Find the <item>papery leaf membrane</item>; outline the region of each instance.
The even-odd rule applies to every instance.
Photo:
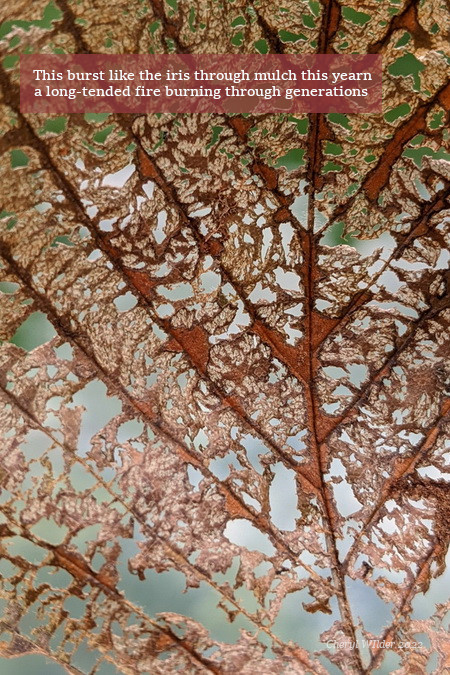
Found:
[[[328,2],[168,3],[131,1],[106,5],[55,0],[2,7],[2,197],[0,252],[2,446],[0,451],[2,656],[51,658],[71,673],[288,673],[445,672],[449,665],[445,559],[448,548],[448,294],[449,75],[448,14],[440,2],[350,5]],[[81,53],[382,53],[384,68],[383,115],[267,115],[23,115],[19,106],[17,55],[25,51]]]

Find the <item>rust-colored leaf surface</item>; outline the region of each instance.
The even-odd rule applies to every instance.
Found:
[[[2,61],[0,264],[1,277],[0,412],[0,671],[8,675],[22,657],[27,670],[99,675],[194,673],[292,674],[445,673],[449,667],[447,550],[450,519],[449,467],[448,336],[449,113],[450,13],[442,0],[375,2],[237,0],[233,2],[22,0],[0,6]],[[92,53],[354,53],[376,52],[383,54],[383,114],[311,115],[22,115],[19,105],[19,54],[50,52]]]

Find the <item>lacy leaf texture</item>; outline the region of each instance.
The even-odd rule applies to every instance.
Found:
[[[156,674],[446,673],[450,667],[450,645],[446,623],[449,578],[445,571],[450,515],[445,439],[448,435],[448,299],[446,283],[450,164],[448,123],[450,14],[445,0],[362,2],[312,1],[56,0],[1,2],[1,185],[0,244],[2,333],[0,350],[1,412],[0,481],[1,671],[17,666],[39,673]],[[383,114],[243,115],[24,115],[19,108],[19,53],[380,53],[383,57]]]

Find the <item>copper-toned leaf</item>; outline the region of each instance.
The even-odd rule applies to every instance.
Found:
[[[445,571],[449,525],[448,458],[448,299],[447,288],[450,156],[448,127],[449,13],[442,1],[340,4],[334,0],[271,2],[97,1],[47,0],[2,4],[2,210],[0,218],[1,313],[0,584],[2,673],[13,659],[28,655],[36,665],[54,660],[71,673],[292,673],[446,672],[450,666]],[[383,57],[383,113],[343,115],[24,115],[19,111],[18,55],[25,52],[132,53],[379,52]]]

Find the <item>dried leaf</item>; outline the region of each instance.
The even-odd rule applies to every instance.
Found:
[[[127,0],[112,4],[38,1],[2,7],[2,211],[0,221],[2,344],[0,350],[3,443],[0,451],[2,656],[50,657],[71,673],[326,673],[335,667],[341,672],[444,673],[449,667],[445,564],[449,527],[448,456],[448,306],[447,283],[449,203],[449,13],[439,1],[339,5],[336,1],[196,3]],[[17,56],[24,52],[132,53],[377,52],[384,56],[384,114],[371,115],[70,115],[23,115],[19,109]]]

